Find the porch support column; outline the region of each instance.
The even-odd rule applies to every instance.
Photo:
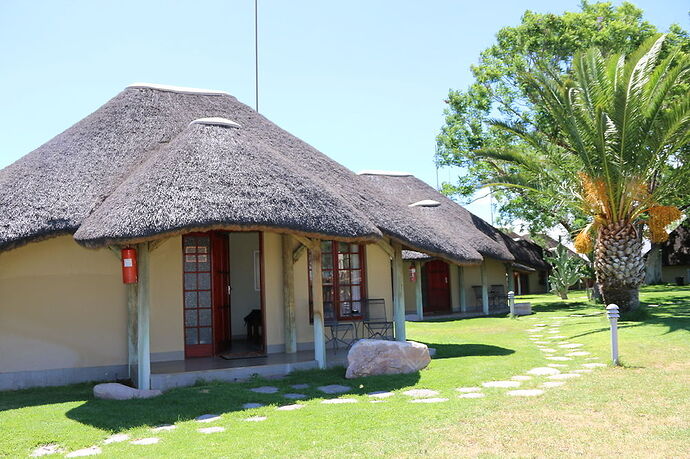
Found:
[[[138,357],[138,284],[126,284],[127,300],[127,311],[128,327],[127,331],[128,343],[128,366],[129,378],[133,383],[137,383]]]
[[[292,236],[285,233],[282,237],[283,280],[284,321],[284,325],[285,353],[295,353],[297,350],[297,342],[295,304],[294,271],[293,256],[293,240]]]
[[[415,261],[414,264],[417,277],[415,283],[416,314],[417,314],[419,320],[423,320],[424,313],[423,312],[423,305],[422,282],[422,275],[421,277],[422,269],[422,263],[419,261]]]
[[[314,354],[319,368],[326,368],[326,351],[324,329],[323,294],[322,268],[321,249],[320,241],[314,240],[309,251],[312,269],[312,290],[313,312],[314,348]]]
[[[460,307],[458,279],[458,265],[454,264],[449,264],[449,283],[451,302],[451,311],[456,312],[460,311]]]
[[[482,263],[480,269],[481,274],[482,294],[482,308],[484,316],[489,314],[489,309],[488,286],[488,282],[486,268],[486,258]]]
[[[462,266],[458,266],[459,292],[460,312],[467,312],[467,301],[465,279],[465,268]]]
[[[149,244],[145,242],[137,245],[138,281],[137,285],[138,289],[137,296],[137,339],[138,343],[137,350],[137,388],[146,390],[150,389],[150,329],[149,325],[150,313],[150,294],[149,273],[150,267]]]
[[[406,341],[405,320],[404,278],[403,275],[403,270],[402,249],[401,244],[397,242],[393,242],[394,255],[393,258],[393,316],[395,328],[395,338],[399,341]]]
[[[507,280],[507,291],[515,291],[514,274],[512,263],[506,263],[505,266],[506,266]]]

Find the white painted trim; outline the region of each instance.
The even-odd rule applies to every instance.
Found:
[[[379,175],[386,176],[403,177],[408,177],[414,175],[408,172],[396,171],[374,170],[363,170],[359,172],[358,171],[357,175]]]
[[[209,117],[207,118],[200,118],[193,121],[189,123],[189,126],[196,124],[217,126],[237,128],[241,128],[241,125],[231,120],[225,118],[219,117]]]
[[[152,83],[136,82],[127,86],[127,88],[143,88],[154,89],[163,91],[187,94],[219,95],[231,95],[224,91],[205,89],[167,85]]]

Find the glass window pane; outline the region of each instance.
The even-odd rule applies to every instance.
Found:
[[[358,253],[360,249],[360,246],[357,244],[351,244],[350,247],[350,251],[354,253]]]
[[[199,309],[199,325],[202,326],[210,326],[211,324],[212,310],[210,309]]]
[[[333,282],[333,271],[323,271],[323,275],[322,282],[325,284],[332,284]]]
[[[361,284],[362,282],[361,270],[355,270],[351,271],[351,284]]]
[[[349,254],[338,254],[338,265],[339,269],[349,269],[350,267],[350,263]]]
[[[338,245],[338,249],[339,253],[348,252],[349,245],[348,244],[343,242],[339,242]]]
[[[186,247],[189,246],[196,246],[197,238],[193,236],[185,236],[183,239],[185,248]]]
[[[203,274],[198,274],[198,289],[203,290],[210,290],[211,286],[211,274],[209,273],[201,273]]]
[[[360,300],[361,298],[361,287],[357,286],[352,286],[351,288],[350,286],[351,295],[351,299],[354,300]]]
[[[360,315],[361,313],[362,307],[361,302],[355,302],[353,301],[351,305],[352,314],[356,315]]]
[[[352,311],[350,302],[344,301],[340,303],[340,312],[341,316],[346,316],[351,315]]]
[[[353,269],[359,269],[360,267],[360,259],[359,254],[354,254],[350,255],[350,267]]]
[[[191,255],[185,254],[184,257],[185,257],[184,270],[186,272],[193,272],[197,270],[196,256],[195,255]]]
[[[323,297],[324,302],[330,302],[334,301],[333,294],[333,287],[331,286],[324,286],[323,289]]]
[[[205,327],[199,329],[199,344],[209,344],[212,342],[211,339],[212,334],[211,332],[211,328]]]
[[[185,315],[185,326],[189,327],[192,326],[197,326],[197,312],[196,308],[191,310],[185,310],[184,317]]]
[[[193,308],[197,307],[197,293],[195,292],[185,292],[184,297],[184,307],[187,308]]]
[[[321,244],[321,249],[323,253],[327,253],[332,252],[332,241],[322,241]]]
[[[197,265],[197,270],[200,271],[210,271],[210,262],[209,255],[203,254],[199,254],[201,255],[197,255],[198,264]]]
[[[345,287],[340,287],[339,290],[339,299],[342,301],[350,300],[351,298],[351,294],[349,285]]]
[[[342,270],[340,271],[339,272],[339,282],[342,284],[350,284],[350,271],[346,270]]]
[[[332,254],[323,254],[322,257],[322,269],[332,269],[333,267],[333,261]]]
[[[187,290],[195,290],[197,289],[196,274],[192,273],[190,274],[184,274],[184,289]]]
[[[188,328],[186,329],[185,330],[185,343],[188,345],[193,345],[198,344],[198,336],[197,329],[195,328]]]
[[[211,292],[209,291],[201,291],[199,292],[198,293],[199,300],[198,306],[202,308],[210,308],[211,306]]]

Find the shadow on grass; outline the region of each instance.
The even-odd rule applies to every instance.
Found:
[[[481,344],[446,344],[421,342],[431,348],[436,349],[436,353],[433,358],[435,360],[447,358],[451,358],[475,356],[502,356],[514,354],[514,350],[497,346]]]
[[[173,389],[154,399],[117,401],[95,399],[89,395],[83,404],[68,411],[66,415],[69,419],[101,429],[116,432],[142,426],[157,426],[191,420],[203,414],[220,414],[242,411],[244,403],[260,403],[264,405],[276,407],[309,401],[316,399],[325,399],[351,395],[361,395],[374,391],[391,391],[415,385],[420,379],[419,373],[377,376],[348,380],[344,378],[344,368],[337,367],[326,370],[315,370],[296,372],[280,379],[255,378],[244,383],[229,383],[217,382],[198,384],[191,387]],[[339,384],[351,387],[352,391],[342,394],[331,395],[318,391],[317,386]],[[263,386],[276,386],[280,392],[273,394],[264,394],[252,392],[249,388]],[[291,400],[282,395],[291,393],[304,394],[304,398],[300,400]],[[309,383],[309,388],[295,389],[291,385]]]
[[[0,392],[0,412],[10,410],[33,406],[57,404],[82,401],[91,397],[92,393],[92,384],[75,384],[65,386],[36,388],[12,391],[4,391]]]

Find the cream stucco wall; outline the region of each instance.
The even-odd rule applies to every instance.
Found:
[[[150,345],[152,361],[177,360],[184,359],[183,295],[182,291],[183,279],[183,264],[181,235],[163,241],[150,253],[150,301]]]
[[[690,282],[690,265],[681,265],[677,266],[662,266],[662,282],[667,283],[671,283],[676,284],[676,277],[683,277],[684,281],[686,285]]]
[[[477,298],[473,286],[481,286],[481,269],[479,265],[473,265],[463,267],[464,283],[464,288],[466,296],[467,305],[469,309],[481,309],[481,297]],[[487,284],[490,290],[492,285],[503,285],[505,294],[507,291],[507,285],[506,268],[504,262],[486,257],[484,261],[486,268]]]
[[[10,372],[126,364],[127,343],[126,336],[127,321],[125,289],[121,280],[119,259],[109,249],[91,250],[78,246],[70,236],[61,236],[0,253],[0,372]]]

